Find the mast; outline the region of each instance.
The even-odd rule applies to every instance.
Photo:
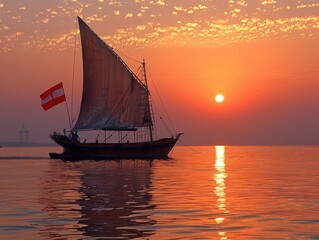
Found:
[[[147,107],[150,112],[151,110],[151,105],[150,100],[149,96],[150,98],[150,93],[149,91],[147,78],[146,69],[145,59],[144,58],[142,63],[144,74],[145,85],[147,90],[148,102],[147,101],[148,106]],[[153,142],[153,128],[152,130],[153,124],[149,124],[149,129],[150,137],[150,141]],[[151,119],[152,119],[151,121],[153,122],[153,117],[151,112]]]

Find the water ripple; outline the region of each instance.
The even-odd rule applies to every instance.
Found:
[[[319,239],[319,207],[317,185],[319,181],[319,148],[314,147],[196,147],[196,152],[178,146],[174,153],[175,159],[164,161],[90,161],[72,162],[44,159],[45,153],[43,148],[36,154],[17,150],[6,157],[1,156],[0,181],[0,222],[5,223],[0,226],[1,238],[6,239],[215,239],[223,240],[230,239]]]

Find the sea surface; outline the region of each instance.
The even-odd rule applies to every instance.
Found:
[[[174,149],[173,159],[148,161],[141,160],[103,161],[87,161],[72,162],[48,159],[48,152],[62,151],[57,147],[0,148],[0,239],[161,239],[319,239],[319,146],[205,146],[183,147],[179,146]]]

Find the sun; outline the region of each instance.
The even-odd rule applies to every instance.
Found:
[[[224,100],[224,96],[221,94],[217,94],[215,97],[215,101],[218,103],[222,103]]]

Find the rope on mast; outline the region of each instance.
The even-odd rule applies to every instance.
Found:
[[[168,113],[168,111],[167,111],[162,99],[156,86],[154,81],[153,80],[152,76],[149,70],[148,71],[148,67],[147,69],[148,73],[151,79],[156,92],[158,96],[162,106],[168,119],[171,126],[175,134],[177,134],[177,133],[176,129],[175,129],[171,119]],[[163,119],[160,117],[163,122],[164,123]],[[167,130],[170,132],[168,128]]]
[[[169,134],[173,136],[174,134],[173,134],[168,126],[162,117],[162,116],[159,115],[159,117],[166,129],[169,133]],[[155,103],[153,103],[154,108],[155,106],[156,112],[159,112],[159,110]],[[176,131],[175,133],[176,136]]]
[[[75,27],[74,42],[74,46],[73,63],[73,68],[72,83],[71,100],[71,119],[72,121],[71,120],[72,124],[74,120],[73,117],[73,108],[74,94],[74,90],[75,74],[75,69],[76,55],[77,39],[77,20],[75,21],[76,29]]]

